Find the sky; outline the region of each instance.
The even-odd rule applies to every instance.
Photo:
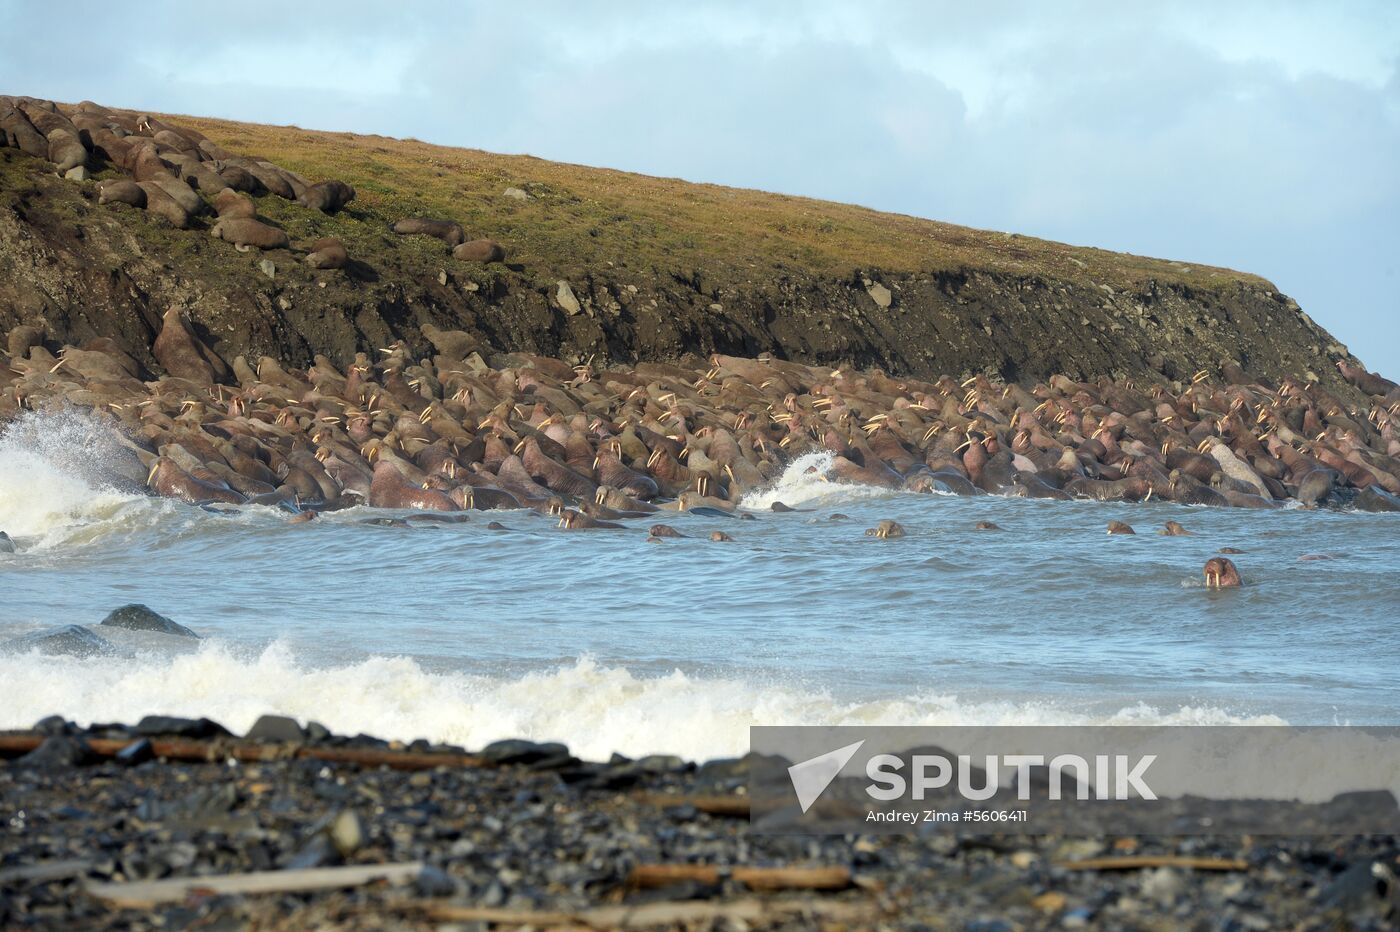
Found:
[[[0,92],[401,137],[843,201],[967,225],[1253,272],[1271,280],[1372,368],[1400,379],[1400,3],[1388,2],[983,2],[588,2],[419,2],[392,7],[363,3],[241,2],[201,11],[187,4],[143,3],[140,15],[122,20],[109,4],[0,1],[0,35],[13,36],[0,59]]]

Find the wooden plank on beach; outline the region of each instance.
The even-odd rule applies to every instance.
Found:
[[[437,922],[480,922],[492,925],[545,927],[577,925],[598,929],[635,928],[704,927],[723,922],[757,925],[783,921],[801,921],[850,924],[869,924],[878,920],[880,914],[876,905],[870,901],[772,900],[743,899],[727,901],[665,901],[642,904],[595,907],[571,912],[524,910],[475,907],[437,901],[404,901],[393,905],[397,910],[418,914]]]
[[[404,883],[414,880],[423,870],[422,862],[397,864],[360,865],[294,870],[269,871],[213,876],[119,883],[91,883],[86,888],[89,894],[117,908],[144,909],[163,903],[182,902],[193,896],[236,895],[306,892],[337,889],[381,881]]]
[[[1131,870],[1164,867],[1220,871],[1246,871],[1249,866],[1247,861],[1240,859],[1163,855],[1141,855],[1137,856],[1094,858],[1075,861],[1058,862],[1056,866],[1068,870],[1080,871],[1085,870]]]
[[[644,801],[652,805],[663,807],[692,806],[699,811],[711,815],[740,818],[749,818],[751,807],[750,800],[747,796],[727,795],[678,795],[663,793],[648,793],[642,797]]]
[[[739,866],[722,868],[715,865],[693,864],[649,864],[634,866],[627,879],[627,885],[636,888],[656,888],[689,881],[717,885],[726,875],[754,890],[770,891],[787,890],[844,890],[853,884],[851,871],[846,867],[753,867]]]

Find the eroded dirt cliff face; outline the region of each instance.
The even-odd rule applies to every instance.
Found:
[[[1059,372],[1075,378],[1115,377],[1184,379],[1231,362],[1255,378],[1305,377],[1339,385],[1335,361],[1350,358],[1346,349],[1264,281],[1246,276],[1211,289],[1149,279],[1131,287],[975,268],[924,273],[861,268],[840,276],[793,267],[756,274],[733,268],[703,272],[605,265],[568,278],[576,311],[553,273],[524,264],[473,266],[375,228],[379,218],[362,214],[349,268],[322,272],[302,264],[304,246],[294,237],[291,249],[244,252],[209,236],[210,217],[185,230],[174,230],[140,210],[97,202],[95,183],[58,179],[46,163],[11,150],[0,150],[0,331],[25,323],[41,327],[53,348],[108,336],[157,373],[150,351],[163,312],[173,305],[186,311],[197,333],[225,359],[267,355],[305,366],[317,352],[340,364],[401,339],[416,356],[432,352],[423,325],[469,332],[482,353],[521,351],[599,364],[692,359],[715,352],[752,357],[761,353],[811,364],[845,364],[922,377],[983,372],[1009,380],[1035,381]]]

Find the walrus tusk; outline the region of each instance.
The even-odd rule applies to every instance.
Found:
[[[152,466],[148,473],[146,484],[149,486],[159,466],[159,460],[157,460]]]

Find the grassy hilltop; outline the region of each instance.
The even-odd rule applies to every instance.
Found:
[[[259,215],[287,231],[295,248],[323,235],[342,238],[356,264],[349,272],[308,270],[296,248],[249,256],[207,236],[209,220],[175,231],[144,212],[97,204],[92,183],[63,182],[17,150],[0,150],[0,325],[42,321],[55,342],[115,336],[144,359],[162,310],[180,304],[223,356],[272,354],[299,364],[319,351],[338,361],[400,338],[426,354],[423,324],[468,331],[484,351],[521,351],[615,363],[726,353],[751,356],[764,352],[809,363],[872,366],[924,376],[982,371],[1025,382],[1053,374],[1182,378],[1229,361],[1260,377],[1313,374],[1329,382],[1346,351],[1262,278],[1229,270],[1085,248],[827,202],[381,137],[171,115],[161,119],[198,130],[235,154],[265,158],[312,180],[343,179],[358,191],[348,209],[330,217],[267,194],[257,199]],[[409,214],[456,220],[474,237],[496,238],[510,253],[505,266],[458,263],[436,239],[394,236],[389,224]],[[559,281],[568,281],[583,309],[569,314],[554,300]],[[97,180],[118,173],[98,164]]]

